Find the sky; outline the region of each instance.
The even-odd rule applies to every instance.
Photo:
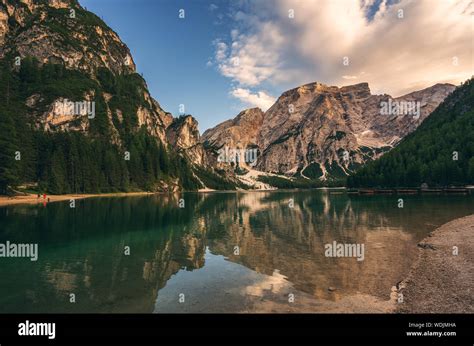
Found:
[[[283,91],[308,83],[315,82],[340,86],[368,82],[372,93],[398,96],[443,82],[458,84],[474,75],[474,3],[470,0],[80,0],[81,4],[104,20],[121,38],[130,49],[139,73],[143,74],[152,95],[164,109],[177,117],[180,113],[180,104],[184,105],[184,113],[193,115],[198,121],[201,132],[237,115],[242,110],[252,107],[269,108]]]

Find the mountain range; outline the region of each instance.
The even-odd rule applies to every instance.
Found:
[[[372,95],[367,82],[339,88],[318,83],[311,83],[284,92],[265,113],[256,108],[241,112],[235,119],[224,122],[203,133],[203,142],[215,148],[226,146],[258,147],[260,154],[256,168],[264,172],[323,179],[346,176],[365,163],[375,159],[392,148],[405,136],[415,130],[455,87],[449,84],[440,84],[396,98],[386,95]],[[419,102],[419,115],[399,114],[381,114],[381,105],[385,103],[402,104],[409,102]]]
[[[347,183],[349,187],[431,187],[462,186],[474,184],[474,79],[471,78],[460,86],[444,100],[442,104],[423,122],[415,132],[403,138],[398,146],[376,161],[370,162],[348,178]]]
[[[202,189],[271,188],[268,184],[259,182],[259,176],[276,176],[285,179],[305,179],[320,182],[343,179],[368,162],[378,158],[415,130],[456,87],[449,84],[440,84],[399,97],[371,94],[368,83],[340,87],[311,83],[284,92],[265,113],[258,108],[243,110],[236,117],[200,134],[196,120],[191,114],[173,118],[151,95],[145,81],[138,73],[129,49],[114,31],[98,17],[85,9],[75,0],[0,0],[0,65],[2,77],[0,87],[0,192],[7,192],[9,187],[28,184],[53,193],[126,191],[135,190],[169,191]],[[254,151],[256,161],[235,160],[235,152]],[[93,106],[93,112],[88,111],[80,106]],[[224,152],[232,157],[221,160]],[[21,160],[15,159],[20,152]]]

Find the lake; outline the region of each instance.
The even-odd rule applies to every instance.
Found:
[[[0,313],[48,312],[55,313],[86,313],[254,312],[383,312],[389,309],[391,288],[406,276],[417,255],[417,243],[441,224],[474,212],[474,195],[355,196],[323,190],[301,191],[186,193],[175,195],[93,198],[77,200],[75,208],[71,208],[69,202],[59,202],[46,205],[14,205],[0,208],[0,243],[38,243],[38,261],[27,258],[0,257]],[[326,257],[326,244],[364,244],[364,257],[362,261],[354,257]],[[403,208],[399,208],[398,198],[403,198]]]

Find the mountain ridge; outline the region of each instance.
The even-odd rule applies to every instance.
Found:
[[[371,95],[369,84],[365,82],[341,87],[329,86],[319,82],[311,82],[283,92],[273,105],[263,115],[262,120],[258,119],[252,125],[256,137],[254,141],[260,152],[257,167],[260,171],[288,175],[300,175],[304,177],[325,179],[335,177],[345,177],[361,165],[376,158],[393,147],[405,136],[417,127],[455,87],[449,84],[438,83],[430,87],[394,98],[387,94]],[[241,135],[235,126],[236,117],[205,131],[202,137],[204,143],[217,147],[234,145]],[[393,102],[402,103],[419,102],[419,117],[391,115],[381,116],[381,102]],[[310,174],[302,172],[309,168]],[[280,160],[285,156],[285,161]]]
[[[451,185],[463,185],[474,184],[474,125],[473,119],[474,105],[474,79],[471,78],[455,89],[420,126],[417,130],[405,137],[395,149],[374,162],[369,163],[347,179],[349,187],[426,187],[445,187]]]
[[[145,80],[136,71],[135,64],[128,48],[114,31],[96,15],[86,10],[75,0],[50,0],[46,1],[26,0],[0,0],[0,66],[2,78],[0,88],[2,92],[0,110],[3,126],[0,130],[0,143],[5,144],[1,151],[0,192],[5,193],[18,184],[25,184],[41,191],[53,193],[69,193],[129,191],[176,191],[181,189],[194,190],[202,187],[195,175],[191,163],[169,145],[166,130],[173,121],[171,114],[163,110],[160,105],[150,94]],[[78,110],[83,106],[90,106],[91,115]],[[21,160],[15,161],[15,152],[21,153]]]
[[[254,187],[258,185],[254,178],[262,173],[292,176],[323,181],[344,178],[362,165],[379,157],[416,129],[455,86],[442,83],[395,98],[388,95],[372,95],[367,82],[340,87],[311,82],[283,92],[274,104],[265,112],[258,108],[244,109],[237,116],[199,134],[197,119],[190,115],[176,117],[165,111],[149,92],[146,81],[136,71],[135,63],[128,47],[104,21],[81,6],[77,0],[0,0],[0,59],[3,73],[8,77],[2,86],[6,124],[3,141],[7,141],[7,128],[17,133],[14,145],[5,147],[5,160],[10,160],[14,151],[33,141],[23,162],[6,165],[21,171],[19,181],[36,180],[43,189],[59,192],[86,192],[135,189],[176,191],[180,189]],[[97,149],[99,159],[88,169],[103,174],[97,183],[76,182],[76,165],[80,165],[85,154],[75,147],[82,140],[91,152]],[[381,102],[396,103],[419,102],[419,117],[393,115],[381,116]],[[83,112],[68,114],[64,104],[94,103],[94,116],[88,116]],[[235,156],[233,149],[254,151],[258,160],[250,163],[233,157],[222,157],[221,152],[230,153]],[[47,154],[37,177],[27,165],[38,165],[41,154],[35,146],[41,147]],[[132,161],[111,165],[112,156],[117,161],[123,152],[131,154]],[[73,165],[60,156],[80,152]],[[83,177],[93,174],[82,171]],[[105,162],[114,168],[104,168]],[[8,183],[2,182],[2,192]],[[87,138],[77,139],[76,134]]]

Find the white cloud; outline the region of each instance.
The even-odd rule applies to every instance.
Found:
[[[391,6],[384,0],[371,20],[367,20],[367,13],[374,4],[374,0],[320,0],[316,1],[302,0],[276,0],[271,2],[250,1],[250,9],[236,11],[234,15],[235,27],[225,53],[216,51],[219,72],[240,87],[260,87],[264,83],[279,84],[282,80],[291,83],[295,86],[314,81],[338,85],[346,85],[350,82],[369,82],[373,93],[389,93],[396,96],[440,82],[449,82],[457,84],[473,76],[473,36],[472,16],[474,6],[471,0],[401,0]],[[294,9],[294,18],[288,18],[288,9]],[[343,57],[349,57],[349,66],[343,64]],[[402,10],[403,18],[399,18]]]
[[[226,58],[227,46],[224,42],[218,41],[220,42],[216,42],[216,59],[218,62],[222,62]]]
[[[216,59],[219,63],[218,68],[221,74],[229,78],[243,86],[255,86],[268,79],[273,77],[277,70],[279,62],[278,49],[283,43],[283,36],[278,27],[268,22],[261,25],[258,32],[249,35],[241,34],[235,29],[231,32],[233,39],[229,52],[218,47],[216,51]]]
[[[249,89],[239,88],[235,88],[229,93],[234,97],[238,99],[248,106],[254,107],[258,107],[265,111],[275,102],[275,97],[272,96],[263,91],[259,91],[253,94]]]

